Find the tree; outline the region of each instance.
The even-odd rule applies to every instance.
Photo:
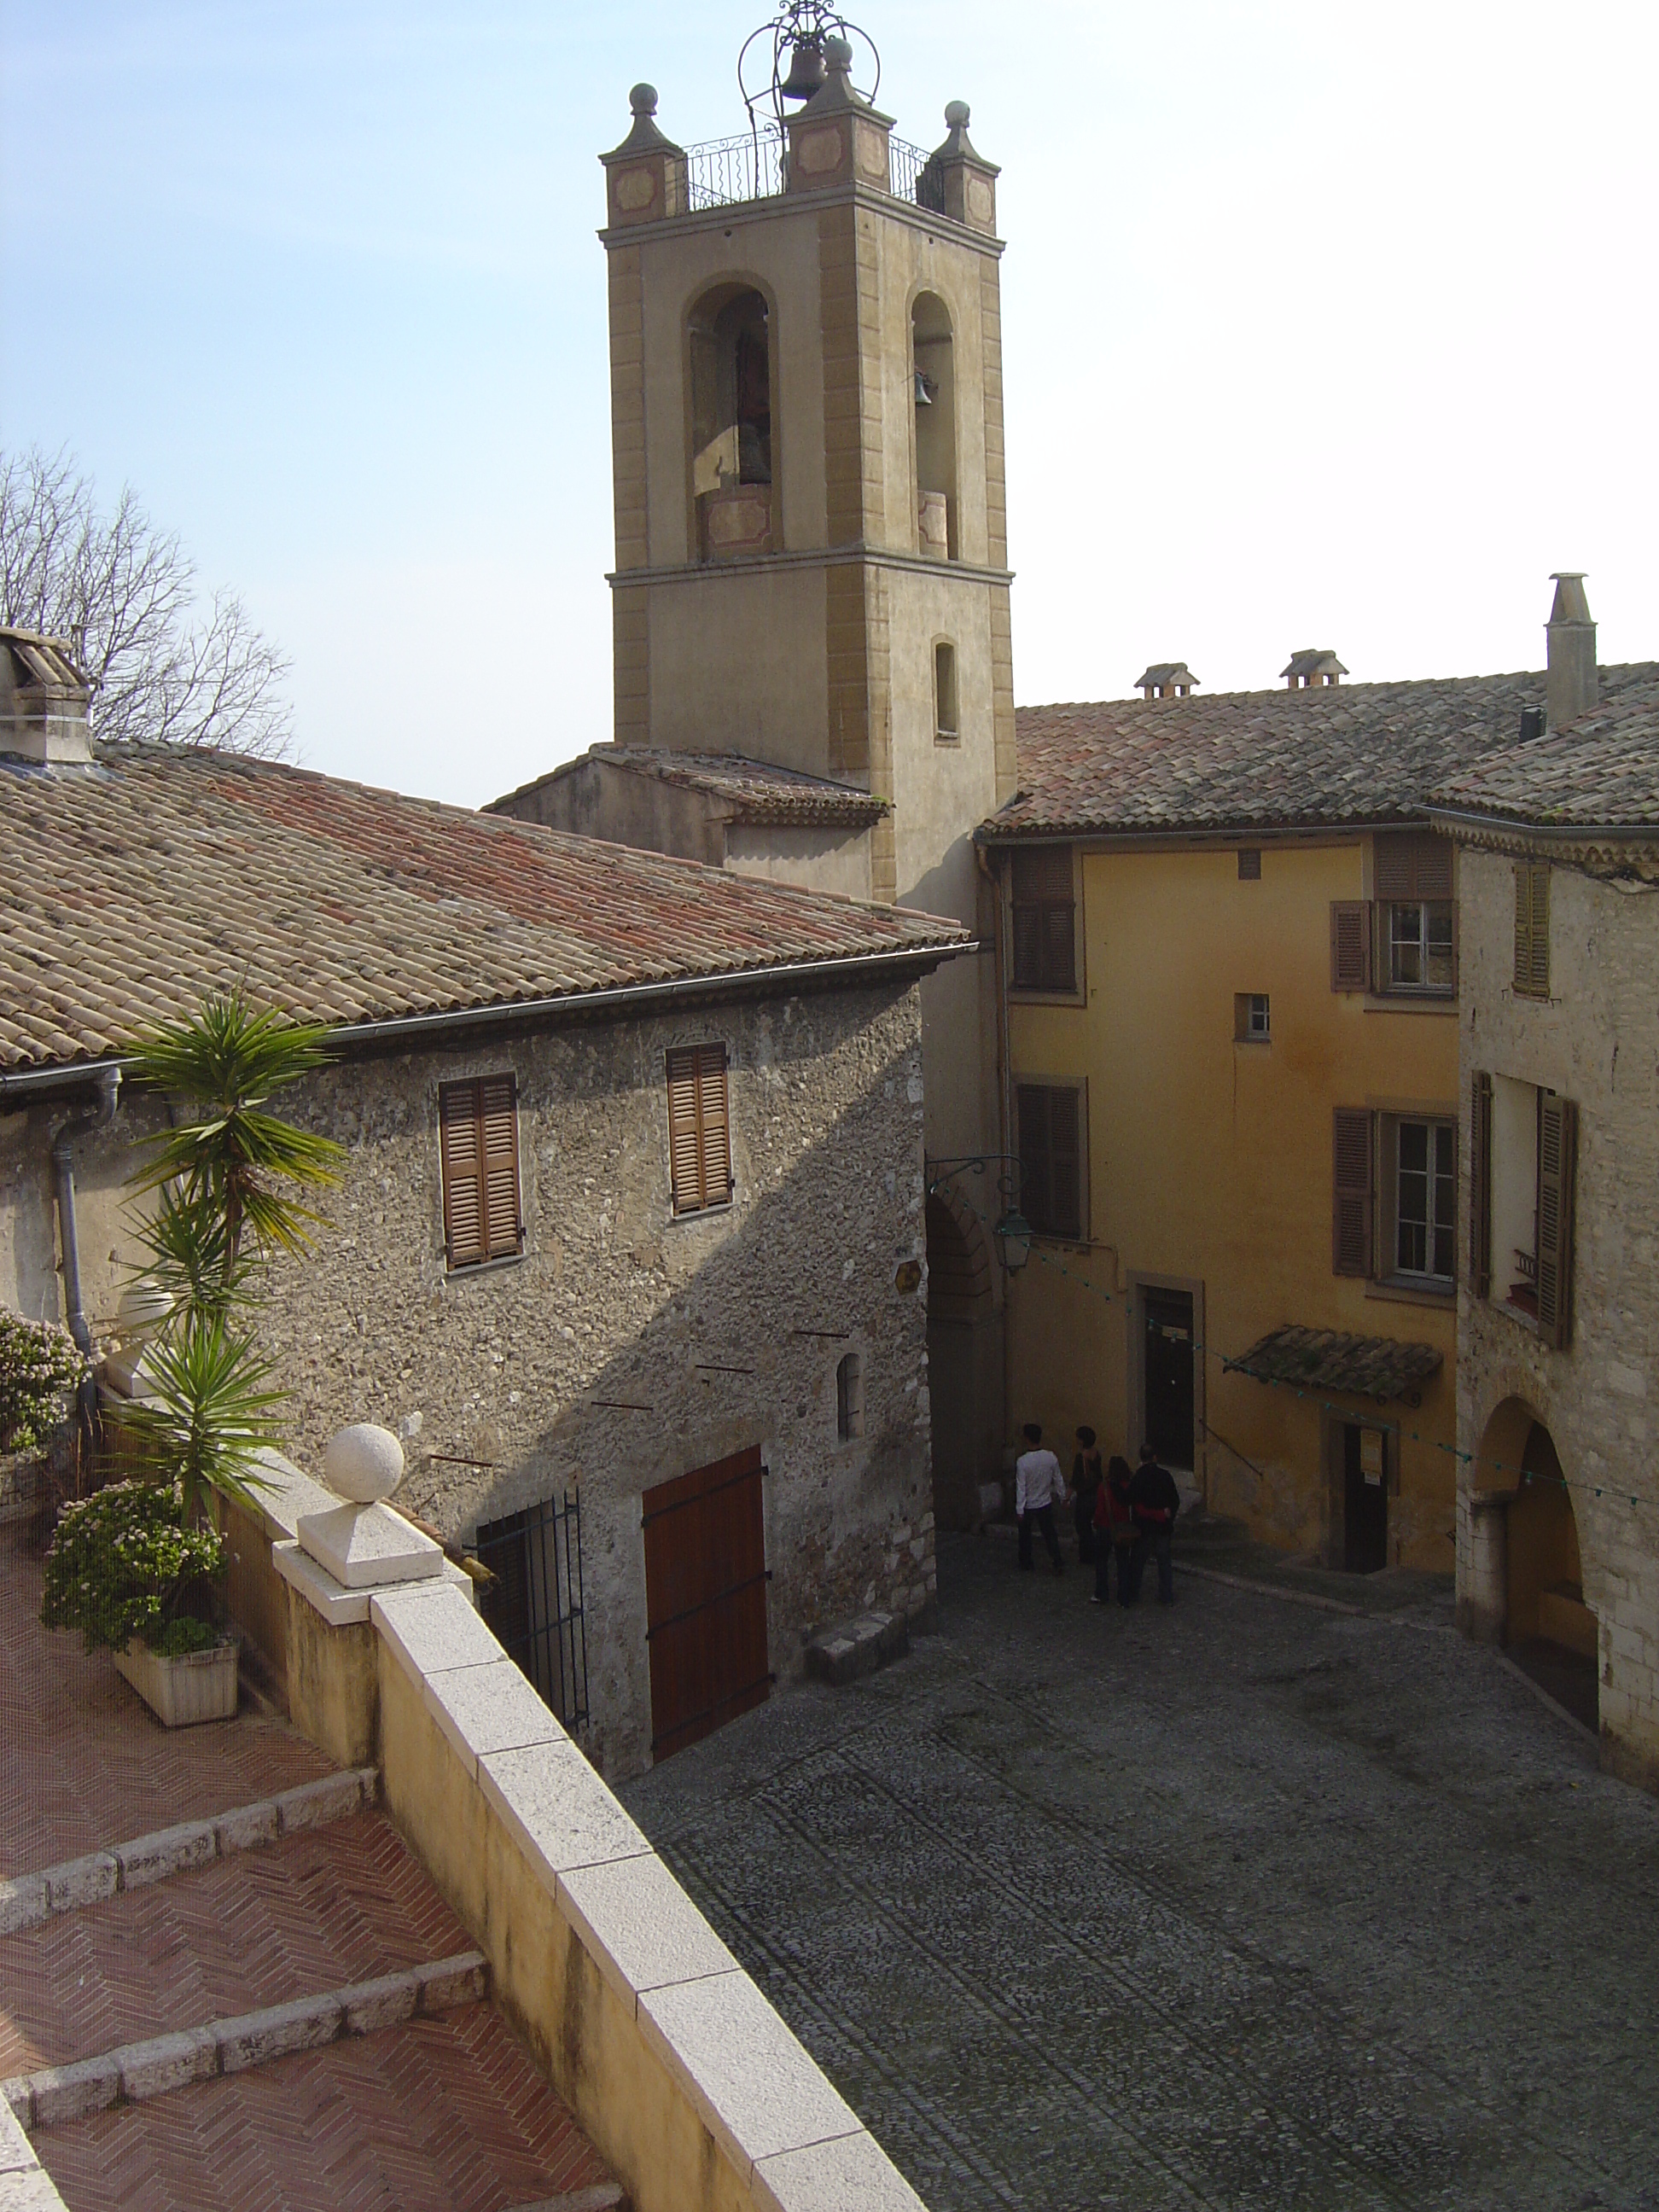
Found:
[[[290,664],[258,630],[234,592],[216,591],[204,616],[198,611],[195,568],[176,536],[156,528],[129,486],[107,511],[70,454],[45,455],[39,447],[0,455],[0,621],[64,641],[95,688],[92,726],[101,743],[165,742],[279,757],[291,748],[291,709],[282,695]]]

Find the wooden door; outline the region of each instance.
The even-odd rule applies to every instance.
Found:
[[[1194,1302],[1191,1293],[1147,1287],[1142,1292],[1145,1321],[1144,1435],[1165,1466],[1188,1472],[1195,1467],[1194,1346]]]
[[[1344,1425],[1345,1567],[1349,1572],[1376,1572],[1387,1565],[1388,1529],[1385,1439],[1382,1431],[1350,1424]]]
[[[654,1759],[665,1758],[765,1699],[769,1693],[766,1586],[761,1453],[753,1448],[648,1490],[642,1498]]]

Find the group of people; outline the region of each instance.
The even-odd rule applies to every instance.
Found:
[[[1022,1430],[1027,1448],[1017,1460],[1016,1488],[1019,1567],[1027,1572],[1034,1567],[1034,1534],[1040,1531],[1055,1575],[1064,1573],[1064,1565],[1054,1517],[1055,1505],[1072,1503],[1080,1564],[1095,1565],[1094,1603],[1108,1604],[1115,1563],[1119,1604],[1136,1603],[1147,1559],[1156,1560],[1160,1604],[1175,1601],[1170,1539],[1182,1502],[1176,1484],[1150,1443],[1141,1444],[1138,1469],[1117,1455],[1103,1463],[1095,1431],[1085,1424],[1076,1430],[1077,1448],[1069,1488],[1054,1453],[1043,1445],[1041,1425],[1031,1421]]]

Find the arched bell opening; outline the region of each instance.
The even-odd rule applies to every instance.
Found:
[[[948,309],[936,294],[919,293],[912,307],[912,376],[918,551],[934,558],[959,559],[957,464],[957,414],[952,325]]]
[[[925,1215],[928,1267],[928,1339],[934,1514],[941,1528],[972,1528],[981,1516],[979,1490],[986,1436],[998,1433],[1000,1411],[989,1402],[1000,1381],[1000,1358],[987,1356],[995,1337],[993,1261],[985,1227],[956,1194],[945,1187],[927,1195]]]
[[[773,425],[775,345],[770,304],[757,288],[735,283],[716,286],[699,298],[688,318],[693,543],[699,560],[723,561],[772,551],[777,542]]]

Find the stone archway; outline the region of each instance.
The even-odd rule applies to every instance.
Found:
[[[1469,1499],[1472,1543],[1469,1596],[1482,1618],[1468,1625],[1507,1647],[1514,1659],[1559,1703],[1593,1729],[1597,1725],[1598,1627],[1595,1614],[1584,1605],[1579,1536],[1571,1491],[1551,1431],[1524,1399],[1513,1395],[1499,1403],[1484,1430]]]
[[[934,1512],[940,1527],[971,1528],[980,1517],[979,1490],[988,1449],[994,1451],[1000,1433],[1001,1362],[996,1338],[994,1261],[983,1225],[959,1194],[943,1185],[927,1195],[925,1217],[928,1267],[928,1337]]]

